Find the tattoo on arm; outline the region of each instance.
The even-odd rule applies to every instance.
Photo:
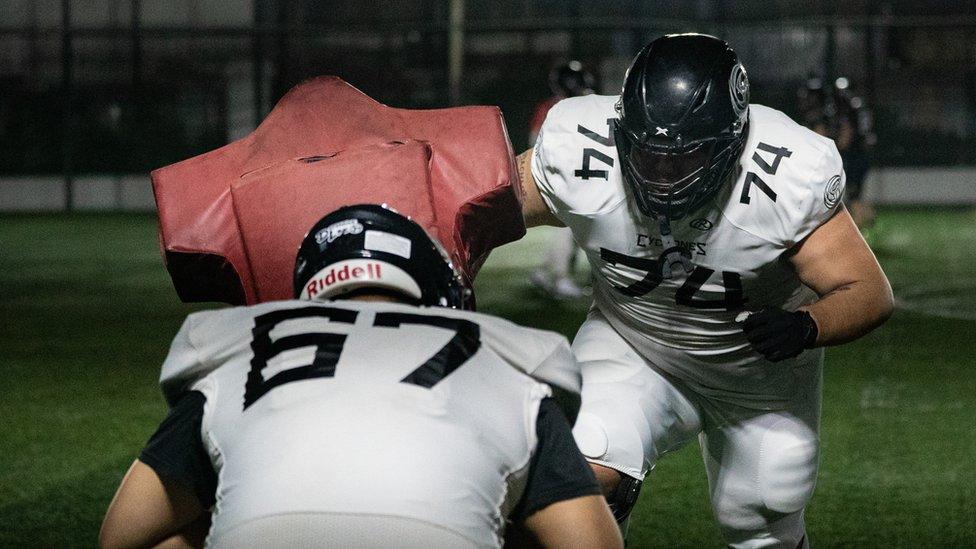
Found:
[[[520,183],[523,217],[528,228],[540,225],[564,226],[562,222],[555,217],[542,197],[531,170],[533,149],[529,149],[516,158],[516,165]]]
[[[524,188],[524,184],[526,180],[526,167],[525,165],[529,159],[528,155],[523,155],[517,158],[516,166],[518,174],[520,186],[522,187],[523,194],[525,192]]]

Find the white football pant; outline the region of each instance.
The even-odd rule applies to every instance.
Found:
[[[699,438],[708,478],[712,508],[727,544],[738,549],[807,547],[803,514],[814,489],[818,466],[822,360],[796,370],[797,391],[785,408],[772,411],[753,409],[713,399],[694,392],[677,378],[660,372],[622,339],[599,312],[593,309],[574,340],[573,349],[581,365],[583,378],[582,407],[573,431],[581,450],[590,462],[608,467],[641,480],[663,455]]]

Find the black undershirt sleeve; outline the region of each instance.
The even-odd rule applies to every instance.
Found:
[[[563,413],[552,398],[546,398],[541,402],[536,426],[538,439],[536,451],[531,460],[525,492],[510,516],[512,522],[522,522],[536,512],[554,503],[579,497],[602,494],[590,467],[580,452],[572,435],[571,429]]]
[[[194,491],[204,508],[210,508],[215,500],[217,478],[208,454],[202,442],[201,427],[205,398],[203,394],[197,391],[191,391],[184,396],[170,409],[169,413],[149,440],[140,454],[139,459],[154,470],[161,479],[183,483]]]

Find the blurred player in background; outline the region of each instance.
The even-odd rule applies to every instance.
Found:
[[[471,295],[438,244],[416,223],[378,205],[343,207],[314,225],[298,252],[294,281],[296,299],[191,314],[176,337],[162,370],[161,387],[172,409],[125,477],[105,517],[100,540],[103,547],[200,544],[185,529],[213,513],[207,544],[214,547],[501,547],[507,519],[515,524],[512,529],[548,547],[621,547],[620,535],[592,473],[575,445],[568,422],[551,397],[554,387],[578,391],[579,371],[564,337],[465,310]]]
[[[553,95],[537,104],[533,111],[529,129],[529,144],[534,145],[547,114],[552,107],[560,101],[569,97],[577,97],[594,93],[594,76],[578,61],[573,60],[556,66],[549,72],[548,83]]]
[[[570,229],[560,229],[555,231],[544,263],[532,273],[531,280],[538,287],[557,299],[569,299],[582,297],[587,292],[575,281],[574,274],[578,249]],[[588,95],[593,93],[594,81],[592,74],[578,61],[570,61],[554,67],[550,72],[548,82],[553,95],[536,105],[530,122],[529,135],[529,144],[533,146],[548,112],[558,102],[569,97]]]
[[[797,124],[779,111],[749,103],[749,81],[734,51],[723,41],[701,33],[663,36],[641,49],[627,72],[621,96],[588,96],[563,100],[550,111],[535,146],[518,157],[517,165],[526,195],[522,210],[527,223],[570,226],[590,262],[594,283],[594,305],[572,344],[583,373],[583,402],[573,435],[594,469],[618,521],[626,522],[646,474],[663,455],[699,438],[708,478],[713,512],[730,547],[806,547],[804,512],[817,478],[823,347],[855,340],[883,322],[892,312],[892,295],[886,277],[843,206],[844,174],[835,143]]]
[[[846,204],[855,223],[862,232],[870,229],[874,223],[875,215],[873,206],[862,197],[863,184],[870,167],[870,149],[876,140],[872,130],[873,121],[870,110],[865,106],[862,98],[853,94],[847,77],[838,77],[832,85],[825,86],[821,78],[810,77],[798,92],[798,104],[802,123],[819,134],[833,139],[841,155],[846,175]]]

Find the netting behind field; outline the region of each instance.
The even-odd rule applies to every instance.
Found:
[[[246,134],[290,87],[312,76],[337,75],[384,103],[407,108],[443,107],[454,99],[463,104],[501,105],[516,149],[527,147],[528,125],[533,106],[550,95],[546,76],[556,62],[579,58],[596,75],[598,92],[615,93],[632,56],[647,41],[666,32],[704,31],[726,38],[739,53],[753,81],[753,99],[796,115],[798,91],[811,76],[830,82],[843,76],[873,114],[873,131],[879,145],[871,152],[876,166],[976,164],[976,19],[970,2],[925,6],[893,1],[882,14],[868,3],[844,2],[833,14],[801,2],[659,2],[575,0],[435,1],[406,0],[378,2],[365,11],[361,2],[326,0],[263,0],[152,2],[133,0],[43,1],[1,0],[5,20],[0,28],[0,174],[139,173],[205,151]],[[459,64],[452,65],[451,37],[459,34],[464,48]],[[463,4],[461,24],[451,24],[451,8]],[[452,87],[452,71],[459,72],[458,86]]]

